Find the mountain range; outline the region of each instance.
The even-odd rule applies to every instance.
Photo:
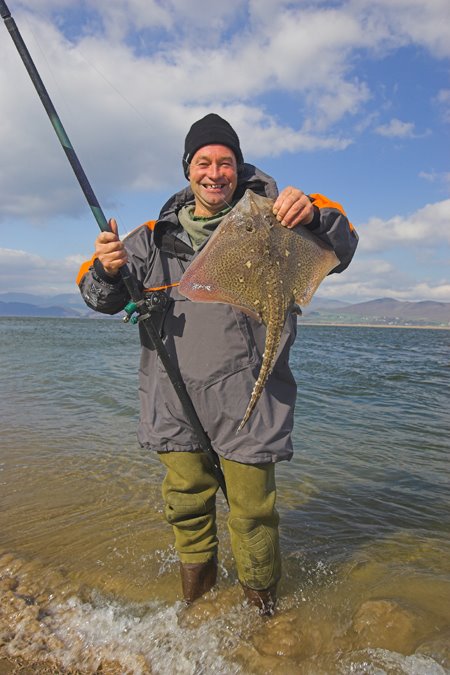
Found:
[[[308,323],[359,324],[371,324],[391,326],[430,326],[450,328],[450,303],[431,301],[401,301],[390,298],[383,298],[357,303],[342,303],[334,301],[324,301],[320,298],[315,298],[310,306],[305,308],[303,320]]]
[[[303,310],[302,322],[324,324],[370,324],[392,326],[398,325],[407,326],[429,326],[450,328],[450,303],[431,301],[421,301],[417,302],[401,301],[390,298],[382,298],[366,302],[350,303],[315,296],[311,304]],[[92,311],[84,303],[79,294],[64,294],[49,296],[12,292],[10,293],[0,293],[0,316],[18,317],[109,318]]]

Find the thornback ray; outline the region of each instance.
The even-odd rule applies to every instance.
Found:
[[[333,250],[301,224],[290,230],[277,222],[272,210],[274,201],[247,190],[236,206],[226,215],[212,235],[204,248],[193,261],[181,278],[179,292],[192,301],[229,303],[266,324],[266,338],[261,368],[238,432],[248,420],[260,396],[275,362],[282,333],[287,316],[299,306],[306,306],[323,280],[340,262]]]

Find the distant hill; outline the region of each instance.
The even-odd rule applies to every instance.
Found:
[[[450,323],[450,303],[430,301],[411,302],[399,301],[387,298],[383,298],[368,302],[355,304],[345,308],[341,308],[340,312],[345,314],[375,316],[391,319],[424,320],[430,320],[438,322],[445,321]]]
[[[0,317],[42,317],[104,319],[118,319],[122,318],[123,314],[113,315],[102,314],[90,309],[84,302],[80,293],[52,295],[40,295],[25,293],[14,293],[0,293]]]
[[[450,303],[430,301],[421,301],[417,302],[401,301],[389,298],[382,298],[371,301],[347,305],[332,309],[330,305],[322,306],[318,302],[309,312],[307,307],[304,313],[305,322],[334,323],[372,323],[382,325],[405,325],[418,326],[425,325],[450,327]]]
[[[84,302],[80,294],[76,293],[61,294],[55,295],[40,295],[29,293],[19,293],[11,292],[9,293],[0,293],[0,316],[58,317],[67,318],[88,318],[93,315],[99,316],[88,308]]]
[[[320,297],[315,295],[312,300],[308,308],[309,311],[313,310],[320,309],[320,311],[329,310],[334,310],[350,306],[351,303],[339,300]]]
[[[0,316],[17,317],[48,317],[71,318],[80,318],[80,312],[72,309],[57,306],[41,307],[33,304],[20,302],[4,302],[0,301]]]
[[[34,305],[38,307],[45,307],[56,306],[75,309],[85,312],[88,309],[83,300],[80,293],[72,293],[52,295],[40,295],[28,293],[7,292],[9,293],[0,293],[0,302],[9,303],[22,303]]]
[[[450,303],[430,301],[408,302],[387,298],[383,298],[361,303],[351,303],[315,296],[310,305],[303,310],[302,322],[311,323],[395,325],[450,327]],[[92,311],[86,306],[80,294],[65,294],[50,296],[44,296],[22,293],[1,293],[0,298],[0,316],[28,316],[84,318],[112,318]],[[115,317],[120,319],[120,313]]]

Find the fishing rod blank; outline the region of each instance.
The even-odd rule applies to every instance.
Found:
[[[218,457],[214,450],[208,437],[202,426],[178,369],[173,364],[150,314],[143,294],[138,285],[137,279],[130,271],[127,265],[123,265],[119,272],[132,301],[140,315],[139,320],[144,327],[170,379],[186,415],[197,437],[200,449],[207,454],[211,462],[214,474],[226,498],[227,498],[225,482]],[[112,231],[58,115],[16,24],[4,0],[0,0],[0,13],[36,90],[47,113],[53,127],[99,227],[103,231]]]

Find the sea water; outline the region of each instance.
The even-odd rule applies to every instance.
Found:
[[[237,581],[226,528],[226,503],[218,496],[220,551],[219,583],[214,591],[187,610],[181,601],[177,559],[170,529],[164,521],[160,489],[163,471],[157,457],[139,447],[135,435],[138,416],[137,377],[139,350],[137,329],[113,320],[0,319],[0,673],[49,673],[260,674],[267,673],[321,675],[354,673],[435,675],[450,672],[449,415],[450,332],[441,330],[300,325],[291,363],[299,387],[295,418],[294,460],[277,466],[283,572],[278,613],[269,620],[245,604]]]

